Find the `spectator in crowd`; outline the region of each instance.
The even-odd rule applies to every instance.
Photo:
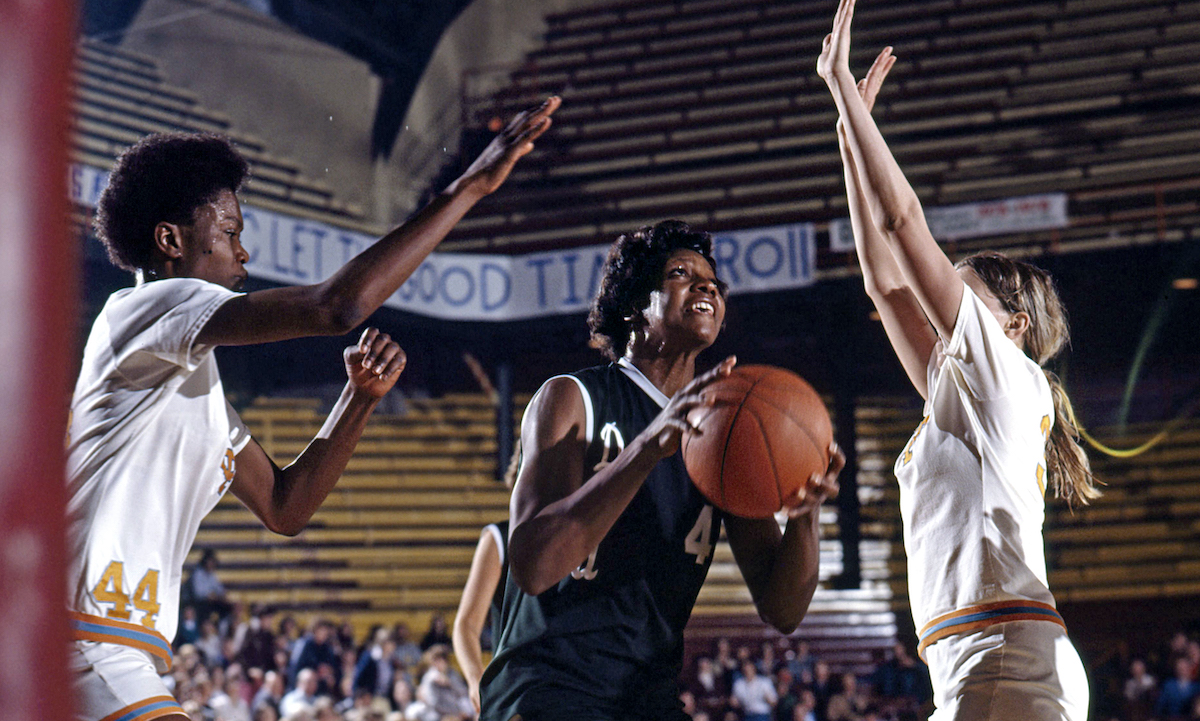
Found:
[[[795,649],[788,653],[786,660],[789,669],[798,683],[805,684],[811,684],[813,680],[813,668],[816,660],[811,653],[809,643],[803,640],[797,639],[795,643]]]
[[[198,638],[194,641],[194,645],[203,656],[206,663],[211,666],[225,664],[225,657],[223,651],[223,641],[218,629],[217,624],[211,617],[201,620]]]
[[[799,700],[792,712],[792,721],[819,721],[816,712],[817,700],[815,695],[811,689],[806,688],[802,688],[799,694]]]
[[[408,669],[415,669],[420,664],[423,652],[420,646],[411,639],[411,631],[406,623],[399,621],[394,624],[392,634],[396,644],[395,658],[398,664]]]
[[[229,614],[232,607],[227,598],[226,588],[216,575],[218,560],[215,550],[210,548],[204,550],[200,560],[194,568],[187,583],[187,587],[183,594],[196,609],[198,618],[204,620],[215,613],[221,620]]]
[[[281,699],[279,709],[281,714],[285,719],[298,712],[306,710],[311,712],[318,697],[318,680],[316,671],[311,668],[304,668],[298,671],[295,687]]]
[[[889,658],[877,666],[871,678],[874,693],[880,698],[903,702],[897,705],[916,710],[930,697],[932,690],[927,667],[917,661],[904,643],[898,641],[893,644]]]
[[[810,686],[815,698],[814,712],[818,721],[826,721],[827,715],[827,708],[830,700],[837,690],[828,663],[822,660],[816,660],[813,666],[813,679]]]
[[[452,639],[444,615],[440,613],[435,613],[431,618],[429,628],[421,641],[419,646],[422,652],[428,651],[432,647],[436,645],[444,645],[448,647],[452,645]]]
[[[737,675],[738,661],[733,655],[730,640],[725,637],[717,638],[716,645],[716,651],[714,655],[714,662],[718,673],[722,676],[726,688],[730,687],[734,676]]]
[[[268,606],[258,606],[253,612],[240,636],[240,642],[236,644],[235,659],[246,668],[255,668],[267,669],[272,667],[277,638],[271,627],[275,614],[274,609]]]
[[[288,672],[289,678],[298,683],[298,675],[301,670],[308,669],[320,670],[323,665],[332,669],[340,668],[339,654],[334,644],[333,629],[332,625],[327,619],[319,618],[312,622],[309,632],[295,644],[289,663]],[[337,683],[329,684],[329,672],[325,672],[324,679],[326,686],[325,691],[330,692],[337,688]]]
[[[445,644],[435,644],[426,651],[424,662],[427,666],[417,690],[417,700],[406,712],[406,716],[415,721],[444,721],[451,719],[458,721],[466,721],[475,717],[474,707],[470,700],[466,684],[462,677],[450,667],[450,647]]]
[[[729,689],[725,682],[724,675],[712,659],[706,656],[701,656],[696,659],[696,671],[688,687],[696,700],[697,708],[708,713],[711,717],[718,718],[723,716],[727,702]]]
[[[773,716],[776,721],[792,721],[793,708],[799,703],[798,688],[791,672],[785,664],[780,666],[775,675],[775,687],[778,700],[775,707]]]
[[[275,708],[268,705],[264,705],[254,710],[252,717],[253,721],[279,721],[279,717],[278,712]]]
[[[199,637],[200,633],[200,626],[195,607],[188,605],[181,606],[181,616],[173,645],[176,652],[184,646],[194,644]]]
[[[362,653],[354,670],[353,685],[354,690],[368,690],[374,695],[386,698],[393,684],[395,673],[394,660],[396,649],[396,643],[387,630],[381,627],[376,630],[372,644]]]
[[[246,680],[240,666],[232,663],[226,671],[224,682],[213,694],[209,701],[208,706],[214,711],[214,721],[252,721],[252,714],[250,706],[245,697],[247,688]]]
[[[866,711],[870,704],[870,696],[859,687],[856,675],[852,673],[844,673],[841,677],[841,691],[830,698],[826,711],[825,718],[829,721],[862,721]]]
[[[760,675],[767,676],[774,674],[777,666],[774,644],[768,641],[761,644],[761,655],[756,664]]]
[[[415,700],[415,690],[411,680],[406,673],[397,677],[393,685],[391,693],[389,697],[392,709],[402,712],[408,708]]]
[[[264,674],[262,685],[254,696],[250,706],[255,713],[264,706],[270,707],[278,717],[280,710],[280,705],[285,694],[285,684],[283,676],[278,671],[270,670]]]
[[[1147,721],[1151,716],[1157,696],[1158,685],[1156,679],[1148,672],[1145,662],[1139,658],[1135,658],[1130,662],[1129,676],[1125,681],[1123,691],[1125,702],[1125,710],[1128,721]]]
[[[1192,665],[1186,655],[1180,655],[1175,657],[1174,666],[1174,676],[1162,684],[1161,691],[1154,709],[1155,716],[1169,719],[1182,718],[1191,711],[1193,701],[1200,695],[1200,683],[1192,677]]]
[[[748,658],[742,661],[741,676],[734,681],[729,706],[742,709],[742,721],[771,721],[774,708],[778,700],[775,688],[770,678],[759,675],[755,662]]]

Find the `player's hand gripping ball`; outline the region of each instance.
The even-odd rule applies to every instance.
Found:
[[[683,458],[688,472],[696,486],[713,504],[734,515],[747,518],[767,518],[781,509],[785,500],[804,487],[812,474],[824,474],[829,466],[832,429],[829,413],[816,391],[801,377],[785,369],[764,365],[736,366],[730,375],[707,386],[703,392],[713,403],[695,408],[688,415],[689,424],[700,432],[686,432],[682,441]]]

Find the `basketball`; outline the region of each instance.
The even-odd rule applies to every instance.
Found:
[[[730,375],[709,385],[702,394],[715,400],[712,405],[692,409],[687,419],[699,432],[685,432],[682,445],[684,463],[695,485],[714,505],[734,515],[747,518],[767,518],[782,508],[784,499],[803,486],[812,474],[826,471],[833,429],[826,407],[812,386],[799,376],[785,369],[764,365],[735,366]]]

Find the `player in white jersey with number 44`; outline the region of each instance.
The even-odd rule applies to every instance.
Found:
[[[141,141],[119,159],[99,203],[96,226],[114,264],[138,274],[138,285],[113,293],[100,313],[89,336],[73,400],[68,442],[68,600],[75,640],[72,650],[77,716],[82,721],[148,721],[152,719],[188,719],[158,676],[169,668],[177,618],[182,567],[201,520],[227,491],[232,492],[273,532],[294,536],[302,530],[340,477],[373,409],[398,378],[407,358],[388,336],[371,327],[343,354],[349,381],[319,433],[293,463],[280,469],[253,439],[226,400],[213,352],[216,346],[252,344],[307,336],[347,334],[394,293],[475,201],[496,190],[549,124],[557,97],[517,117],[464,174],[417,215],[370,247],[321,284],[240,293],[249,257],[239,240],[243,222],[236,193],[249,172],[246,163],[224,138],[210,135],[157,135]]]

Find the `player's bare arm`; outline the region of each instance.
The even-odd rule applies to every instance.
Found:
[[[584,482],[585,416],[582,397],[576,384],[567,378],[552,379],[532,401],[522,428],[524,458],[511,503],[510,568],[514,580],[525,592],[536,596],[553,586],[587,559],[623,512],[655,465],[662,459],[677,453],[690,409],[709,403],[699,392],[715,380],[728,375],[736,360],[732,357],[687,384],[637,437],[609,464]]]
[[[356,345],[346,348],[343,355],[349,380],[318,434],[295,460],[285,468],[279,468],[253,439],[237,456],[235,475],[230,489],[272,532],[294,536],[303,529],[341,476],[372,412],[382,397],[394,386],[406,363],[406,354],[390,337],[374,328],[367,328]]]
[[[948,338],[954,326],[963,290],[963,282],[929,231],[919,199],[893,157],[861,97],[849,67],[850,45],[850,28],[855,4],[854,0],[841,0],[831,34],[827,36],[818,63],[818,72],[826,82],[837,105],[844,128],[846,141],[854,160],[858,183],[869,209],[869,215],[888,243],[909,287],[913,290],[923,310],[941,337]]]
[[[783,633],[789,633],[797,627],[807,611],[818,583],[819,559],[819,507],[825,499],[836,496],[838,489],[837,477],[846,463],[845,454],[835,444],[830,447],[830,465],[824,474],[813,474],[806,485],[784,502],[789,518],[782,533],[775,519],[747,519],[727,515],[725,524],[728,540],[761,619]]]
[[[916,297],[906,280],[884,237],[869,215],[869,205],[860,186],[859,173],[845,133],[844,122],[839,118],[837,130],[847,192],[848,208],[865,289],[879,313],[884,329],[909,379],[924,398],[927,392],[926,368],[937,338]],[[879,54],[865,77],[857,83],[856,88],[868,111],[872,109],[883,82],[896,60],[888,46]]]
[[[339,335],[356,328],[406,281],[451,229],[481,198],[499,189],[518,160],[532,150],[534,141],[550,127],[552,114],[562,102],[553,96],[539,106],[517,115],[459,178],[416,215],[351,260],[328,279],[320,284],[263,290],[230,300],[215,313],[198,336],[199,343],[214,345],[236,345],[260,343],[314,335]]]
[[[498,546],[492,533],[486,529],[482,534],[473,558],[461,600],[455,615],[452,637],[453,650],[467,683],[469,695],[476,712],[480,712],[480,692],[479,687],[484,667],[480,637],[488,616],[490,604],[496,589],[501,581],[502,563]]]

